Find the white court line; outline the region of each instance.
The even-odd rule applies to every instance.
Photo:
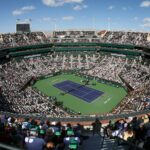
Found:
[[[102,94],[94,100],[90,103],[92,103],[98,100],[101,100],[102,96],[103,98],[104,93],[103,91],[103,94]]]
[[[105,103],[103,104],[107,104],[111,99],[112,98],[109,98],[103,102]]]
[[[51,81],[53,83],[61,79],[56,79]]]
[[[70,92],[60,89],[61,91],[70,93],[70,94],[77,97],[82,99],[86,99],[88,101],[88,99],[84,97],[87,95],[93,93],[95,89],[93,90],[91,87],[92,90],[90,92],[86,92],[81,90],[77,88],[70,88],[70,90],[75,90],[80,92],[84,94],[81,96],[80,96],[77,94],[72,94]],[[60,87],[61,88],[68,86],[68,87],[72,87],[69,83],[65,85]],[[92,103],[94,101],[97,99],[93,100]],[[78,83],[75,84],[78,85]],[[90,89],[89,86],[88,88]],[[83,84],[83,86],[84,86],[84,85]],[[86,86],[85,85],[85,87],[86,87]],[[58,89],[59,89],[59,88],[58,87]],[[88,102],[88,103],[89,103],[89,102]],[[91,103],[91,102],[90,102],[90,103]]]

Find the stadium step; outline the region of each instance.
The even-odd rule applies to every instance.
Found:
[[[81,150],[100,150],[100,145],[101,137],[98,135],[94,135],[94,136],[91,134],[87,136],[90,137],[86,140],[84,140],[82,146],[78,149]]]
[[[115,140],[116,139],[111,139],[107,137],[105,137],[103,144],[100,150],[127,150],[128,148],[128,146],[126,145],[118,145]]]
[[[126,145],[117,145],[117,141],[116,143],[115,139],[111,139],[107,137],[104,138],[104,141],[103,140],[103,137],[99,136],[100,135],[94,135],[93,137],[92,133],[90,133],[85,136],[89,136],[88,137],[85,141],[84,139],[82,146],[79,147],[79,150],[128,150],[129,147]],[[102,140],[103,142],[103,143],[102,145]],[[103,134],[101,135],[103,136]]]

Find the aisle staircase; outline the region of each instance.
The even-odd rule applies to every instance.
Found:
[[[82,146],[79,147],[79,150],[126,150],[130,149],[128,147],[128,145],[118,145],[118,144],[115,139],[111,139],[107,137],[104,138],[103,132],[102,135],[103,136],[95,135],[93,137],[92,133],[89,133],[85,136],[88,136],[88,139],[84,140]]]
[[[115,139],[111,139],[107,137],[105,137],[102,147],[101,146],[100,150],[128,150],[128,148],[129,150],[128,145],[118,145],[118,144]]]
[[[100,145],[101,137],[98,135],[92,136],[94,135],[89,135],[89,138],[88,139],[83,141],[83,143],[82,148],[81,146],[79,150],[100,150]]]

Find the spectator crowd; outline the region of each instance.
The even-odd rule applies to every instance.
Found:
[[[149,114],[144,114],[146,115],[140,116],[130,117],[122,118],[116,121],[114,120],[110,120],[108,124],[105,128],[105,133],[109,138],[113,138],[118,137],[124,140],[126,140],[118,143],[119,144],[125,144],[125,141],[129,142],[130,144],[130,148],[127,149],[135,149],[135,146],[139,148],[141,148],[145,150],[149,150],[150,144],[150,118]],[[134,144],[134,148],[133,146]]]
[[[0,66],[0,79],[2,90],[3,95],[5,99],[0,101],[2,105],[0,109],[2,110],[16,112],[26,114],[35,113],[49,115],[55,117],[60,117],[68,115],[64,109],[57,107],[55,107],[55,103],[48,97],[43,94],[39,91],[30,86],[20,91],[23,85],[32,77],[39,78],[37,77],[45,76],[61,71],[75,70],[78,69],[81,74],[91,76],[95,78],[105,79],[110,81],[114,81],[123,85],[124,86],[124,82],[120,78],[121,75],[124,79],[129,85],[133,87],[134,91],[129,94],[121,103],[119,106],[114,109],[112,113],[115,114],[133,112],[144,110],[149,108],[150,103],[146,101],[150,98],[150,70],[149,63],[144,61],[141,57],[133,58],[124,57],[120,56],[109,55],[105,55],[102,53],[91,53],[93,52],[86,53],[82,52],[75,53],[67,52],[69,53],[59,52],[55,52],[54,54],[50,54],[33,57],[23,58],[19,60],[15,59],[1,65]]]
[[[49,43],[67,43],[65,42],[72,43],[80,42],[87,43],[95,42],[98,43],[107,43],[124,44],[141,46],[146,47],[150,47],[150,34],[148,33],[139,32],[123,31],[111,31],[103,30],[105,31],[83,30],[68,30],[64,31],[53,31],[51,34],[47,33],[40,32],[22,33],[14,33],[0,34],[0,49],[5,48],[21,46],[26,45],[31,45]]]
[[[47,120],[44,121],[40,120],[36,120],[27,118],[23,119],[23,118],[6,117],[5,115],[1,115],[0,118],[0,142],[8,145],[22,149],[31,150],[77,150],[80,145],[82,144],[83,138],[82,134],[83,128],[83,126],[79,124],[72,125],[68,123],[69,124],[61,124],[61,122],[50,122]]]
[[[72,53],[56,52],[53,54],[49,54],[33,57],[17,59],[11,59],[10,61],[0,65],[0,94],[0,110],[24,114],[39,114],[43,116],[62,117],[69,115],[64,109],[56,106],[54,102],[48,97],[30,86],[22,90],[20,90],[25,83],[32,77],[36,78],[62,71],[74,70],[78,69],[81,74],[91,76],[94,78],[101,78],[106,80],[118,82],[124,86],[125,85],[121,79],[120,76],[135,90],[128,94],[125,98],[109,115],[133,112],[137,112],[148,109],[150,108],[150,67],[149,62],[147,62],[140,57],[130,58],[123,56],[99,53],[87,52],[76,52]],[[74,149],[78,147],[82,142],[82,128],[80,123],[73,127],[71,124],[63,125],[60,122],[56,123],[51,123],[48,121],[29,119],[18,120],[17,118],[7,117],[1,114],[0,121],[0,140],[4,143],[13,145],[21,148],[41,150],[45,148],[47,150],[63,150],[67,148]],[[0,49],[19,46],[53,42],[94,42],[128,44],[150,47],[150,35],[147,33],[135,32],[113,31],[95,32],[97,31],[55,31],[51,37],[47,38],[43,32],[35,32],[20,34],[16,33],[12,34],[0,34]],[[150,129],[149,114],[142,117],[130,117],[118,120],[117,122],[110,121],[106,129],[106,134],[110,137],[118,136],[139,146],[148,150],[150,138]],[[94,135],[98,130],[95,130]]]
[[[30,33],[14,33],[0,34],[0,49],[4,48],[15,47],[22,46],[31,45],[46,43],[48,42],[48,40],[46,36],[43,32],[32,32]]]

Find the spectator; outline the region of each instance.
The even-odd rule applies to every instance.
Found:
[[[30,136],[29,137],[25,137],[25,145],[27,149],[28,150],[44,150],[45,144],[46,144],[44,140],[42,138],[38,138],[38,131],[34,128],[33,127],[30,131]]]
[[[97,134],[101,136],[101,127],[102,125],[98,118],[97,119],[96,117],[95,122],[92,123],[93,129],[93,137],[96,133]]]

